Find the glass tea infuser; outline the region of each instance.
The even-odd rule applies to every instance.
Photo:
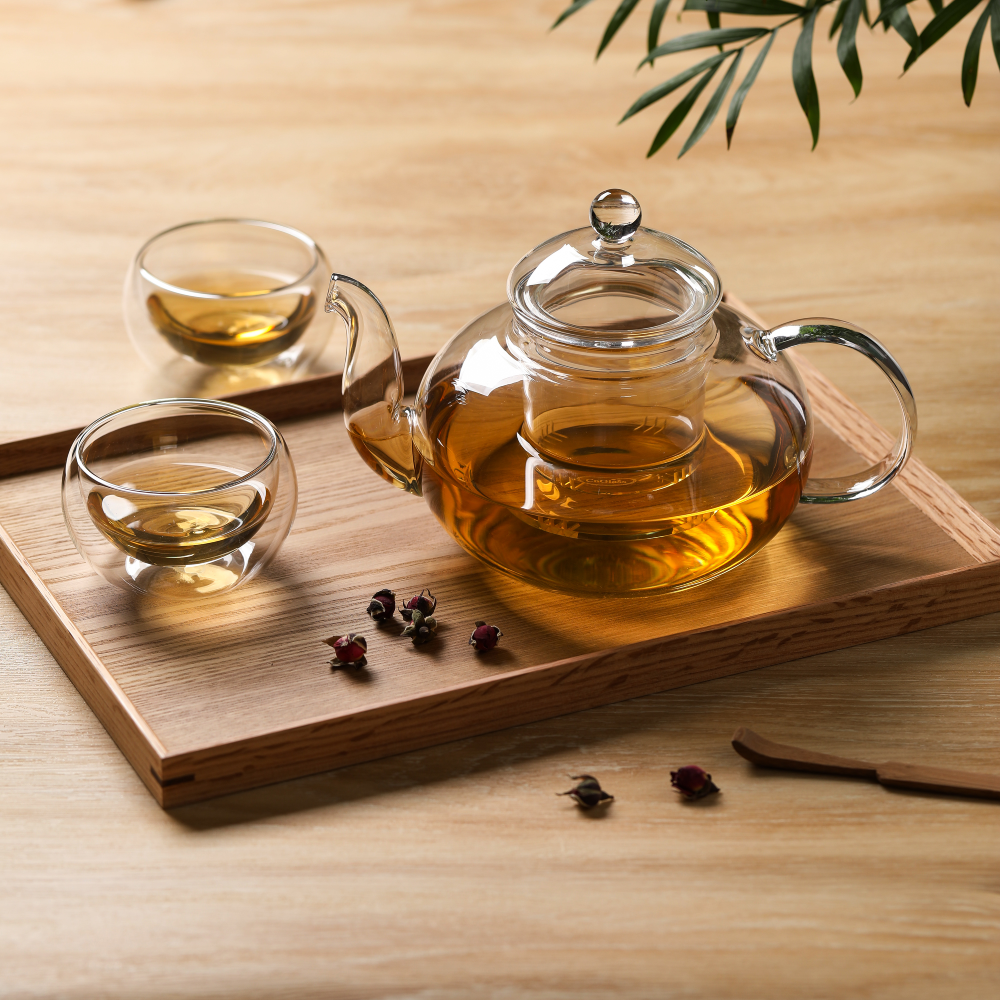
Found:
[[[908,459],[916,429],[914,396],[898,364],[878,341],[850,322],[805,318],[764,331],[722,300],[720,277],[706,257],[674,237],[640,226],[641,209],[633,195],[610,189],[592,201],[589,226],[551,238],[521,259],[508,276],[507,301],[472,321],[437,354],[424,375],[413,406],[404,406],[400,355],[390,319],[373,293],[352,278],[333,274],[326,304],[349,328],[342,401],[350,439],[369,466],[389,482],[426,499],[437,519],[468,552],[499,570],[533,585],[584,594],[644,594],[676,590],[708,581],[740,564],[773,538],[799,502],[823,504],[856,500],[884,487]],[[814,432],[807,393],[785,349],[818,341],[842,345],[865,354],[888,376],[903,410],[902,430],[890,456],[853,477],[809,479]]]

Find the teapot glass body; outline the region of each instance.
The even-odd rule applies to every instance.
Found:
[[[527,255],[511,272],[506,303],[475,319],[446,345],[427,368],[412,407],[404,406],[400,362],[390,321],[376,298],[355,280],[334,275],[327,308],[342,315],[350,331],[344,381],[345,416],[353,443],[372,469],[401,488],[423,496],[442,525],[468,552],[499,570],[533,585],[582,594],[647,594],[682,589],[713,579],[749,558],[776,534],[799,502],[840,502],[873,493],[892,477],[907,457],[915,429],[915,409],[906,379],[883,347],[855,326],[827,320],[806,320],[764,332],[721,299],[721,286],[711,264],[691,248],[663,234],[638,228],[639,206],[623,192],[605,192],[611,223],[601,227],[600,211],[591,210],[592,229],[563,234]],[[813,435],[807,392],[783,348],[816,340],[839,342],[868,354],[889,375],[904,410],[904,429],[892,455],[850,481],[809,480]]]

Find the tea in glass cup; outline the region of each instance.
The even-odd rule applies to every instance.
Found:
[[[318,244],[299,230],[255,220],[213,220],[184,224],[157,235],[140,249],[126,279],[124,302],[126,325],[134,346],[149,365],[186,390],[203,396],[287,381],[306,373],[326,344],[332,322],[318,306],[330,268]]]
[[[244,407],[216,401],[171,398],[125,408],[98,419],[80,434],[69,453],[63,481],[63,507],[69,530],[80,552],[105,579],[126,589],[159,596],[195,598],[225,593],[254,576],[275,554],[292,526],[297,494],[294,468],[282,437],[270,421]]]

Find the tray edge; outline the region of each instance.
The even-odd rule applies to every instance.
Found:
[[[777,613],[533,667],[404,700],[372,706],[360,713],[325,718],[219,745],[169,753],[0,524],[0,581],[159,804],[168,807],[504,728],[661,691],[1000,610],[1000,531],[922,463],[912,457],[892,485],[980,565],[952,570]],[[445,728],[387,748],[371,738],[375,730],[347,737],[348,751],[287,765],[267,764],[262,772],[253,765],[197,781],[191,767],[214,752],[219,765],[236,753],[261,753],[269,740],[288,744],[291,734],[312,731],[314,741],[327,732],[398,713],[412,714],[508,686],[568,669],[570,677],[589,664],[606,664],[621,656],[652,656],[651,651],[709,634],[734,636],[770,625],[840,614],[853,605],[856,618],[839,621],[846,638],[831,636],[818,645],[813,634],[808,645],[795,643],[807,632],[796,632],[778,641],[771,655],[760,655],[735,669],[703,669],[666,682],[625,678],[605,685],[598,694],[584,694],[556,709],[534,707],[502,716],[496,724],[471,723],[464,729]],[[881,456],[891,444],[889,435],[804,358],[795,357],[817,416],[854,450],[871,461]],[[293,419],[340,408],[340,373],[224,397],[254,408],[275,420]],[[61,465],[78,429],[0,444],[0,478]],[[899,601],[928,602],[922,613],[900,625],[869,626],[876,609],[899,611]],[[406,380],[419,379],[433,358],[426,355],[403,363]],[[729,292],[726,301],[763,327],[760,317]],[[757,637],[756,643],[777,641],[776,633]],[[730,666],[736,657],[728,646],[723,659]],[[968,599],[958,606],[952,599],[959,592]],[[528,702],[524,695],[515,695],[514,702]],[[660,650],[668,660],[673,649]],[[957,580],[950,590],[945,581]]]
[[[221,744],[170,753],[162,763],[170,787],[162,788],[162,805],[169,808],[267,784],[420,749],[693,684],[990,613],[1000,608],[1000,560],[946,571],[818,603],[543,664],[404,699],[385,702],[362,711],[310,720],[295,726]],[[567,682],[574,683],[574,695],[552,691]],[[885,617],[889,610],[905,613],[904,623]],[[290,747],[295,759],[282,759]]]
[[[276,386],[242,391],[217,398],[248,407],[273,421],[296,419],[340,408],[342,403],[342,372],[318,375]],[[0,443],[0,480],[16,476],[62,466],[73,442],[83,428],[78,427]],[[434,355],[425,355],[402,362],[404,383],[412,384],[422,378]]]
[[[0,582],[125,757],[157,801],[163,806],[163,769],[167,751],[158,738],[24,556],[4,527],[0,523]]]

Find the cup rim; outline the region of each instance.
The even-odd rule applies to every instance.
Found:
[[[273,423],[261,414],[242,405],[220,400],[202,399],[191,397],[175,397],[158,399],[120,407],[94,420],[79,433],[70,450],[69,458],[90,481],[107,489],[135,496],[150,497],[181,498],[212,495],[247,483],[259,475],[274,462],[278,454],[280,435]],[[90,435],[122,414],[127,412],[177,404],[192,404],[198,407],[247,419],[259,429],[264,431],[270,443],[269,451],[264,460],[248,473],[212,488],[193,491],[168,492],[132,489],[109,481],[95,474],[86,463],[80,450]]]
[[[224,217],[195,220],[170,227],[152,236],[144,243],[135,256],[135,266],[143,278],[162,290],[189,297],[210,300],[230,300],[236,298],[250,301],[286,292],[310,278],[320,264],[323,257],[322,251],[318,244],[305,233],[292,227],[257,219]],[[156,276],[145,267],[144,260],[147,251],[160,239],[180,230],[216,224],[230,224],[260,227],[284,233],[306,246],[312,253],[312,263],[302,275],[290,282],[265,292],[235,296],[221,293],[203,292],[172,284]]]

